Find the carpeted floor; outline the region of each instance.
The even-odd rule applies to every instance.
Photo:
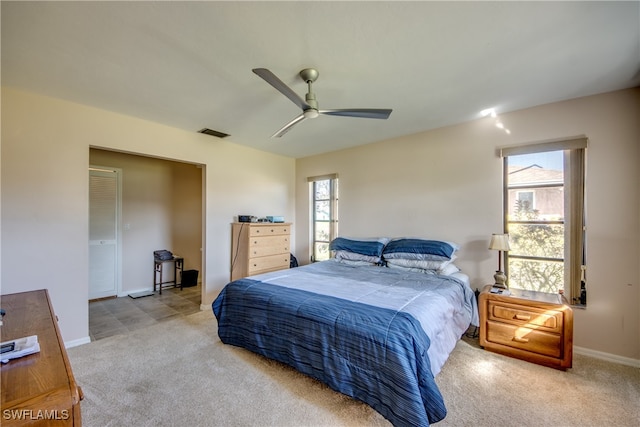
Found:
[[[88,426],[264,426],[390,426],[389,422],[368,406],[338,393],[292,369],[244,350],[222,344],[217,337],[215,316],[209,311],[204,311],[120,335],[107,338],[68,350],[74,374],[84,393],[81,407],[83,425]],[[448,416],[437,426],[640,426],[640,369],[606,362],[580,355],[574,356],[574,368],[563,372],[487,352],[477,347],[477,340],[465,339],[459,342],[437,379],[448,409]]]

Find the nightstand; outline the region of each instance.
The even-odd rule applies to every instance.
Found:
[[[573,339],[573,311],[562,295],[515,289],[510,289],[510,295],[490,293],[491,285],[487,285],[480,294],[479,299],[480,331],[479,344],[487,350],[557,369],[565,370],[572,367]]]

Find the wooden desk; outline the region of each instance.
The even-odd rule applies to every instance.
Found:
[[[0,305],[6,311],[0,331],[0,341],[7,341],[37,334],[41,352],[11,360],[0,366],[1,400],[0,425],[6,426],[81,426],[80,403],[82,399],[82,391],[75,381],[47,290],[40,290],[0,296]]]

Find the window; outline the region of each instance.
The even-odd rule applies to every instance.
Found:
[[[584,190],[586,137],[567,140],[506,148],[500,150],[504,161],[504,207],[505,229],[509,234],[511,250],[505,253],[505,269],[510,287],[552,293],[564,293],[573,304],[586,304],[586,291]]]
[[[338,222],[338,179],[337,175],[329,175],[325,176],[308,178],[310,188],[311,200],[311,262],[328,260],[330,258],[329,243],[337,236]]]
[[[517,191],[516,194],[516,198],[517,202],[521,205],[526,206],[532,209],[535,209],[534,195],[534,191]]]

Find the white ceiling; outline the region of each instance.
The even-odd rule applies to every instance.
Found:
[[[225,140],[293,157],[301,157],[405,135],[476,119],[480,110],[493,107],[500,113],[640,85],[640,2],[620,2],[178,2],[1,2],[1,84],[106,109],[196,132],[205,127],[231,134]],[[269,136],[300,113],[298,107],[251,71],[257,67],[268,68],[303,98],[307,88],[297,73],[305,67],[318,68],[320,76],[314,87],[321,108],[393,108],[389,120],[323,116],[300,123],[279,140]]]

